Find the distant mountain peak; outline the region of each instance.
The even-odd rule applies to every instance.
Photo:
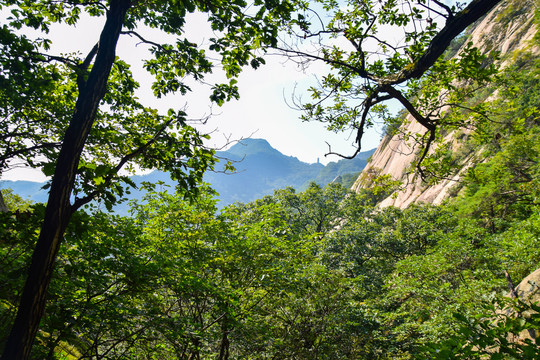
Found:
[[[230,159],[238,171],[232,174],[223,172],[223,168],[218,165],[215,172],[207,172],[204,177],[204,181],[210,184],[219,194],[220,206],[225,206],[237,202],[249,202],[270,194],[275,190],[291,186],[300,191],[306,189],[312,180],[323,186],[332,181],[339,181],[340,177],[344,183],[347,174],[350,179],[356,178],[358,173],[365,167],[367,159],[374,150],[359,153],[355,159],[332,162],[325,166],[320,163],[311,164],[303,162],[292,156],[287,156],[274,149],[265,139],[246,139],[237,143],[228,150],[216,152],[219,159]],[[47,201],[47,191],[42,189],[43,183],[34,183],[19,181],[0,181],[0,188],[12,188],[16,194],[27,197],[34,201],[43,202]],[[169,174],[158,171],[154,171],[148,174],[131,176],[135,184],[140,184],[144,181],[154,183],[163,182],[162,190],[174,191],[176,183],[170,179]],[[143,191],[132,189],[129,199],[141,199],[144,195]],[[128,203],[124,203],[117,206],[115,211],[121,214],[128,214]]]
[[[231,147],[227,152],[234,155],[242,157],[259,153],[279,153],[279,151],[274,148],[269,144],[267,140],[263,139],[256,139],[248,138],[240,141]]]

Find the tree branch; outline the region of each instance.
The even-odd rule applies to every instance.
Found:
[[[143,145],[136,149],[132,152],[124,156],[110,173],[105,177],[104,182],[100,187],[100,188],[81,198],[76,198],[72,206],[72,210],[73,212],[89,202],[102,192],[106,188],[110,185],[114,177],[123,167],[127,162],[140,155],[146,151],[150,146],[156,142],[159,137],[170,125],[174,121],[173,117],[163,124],[161,128],[157,131],[151,139]]]
[[[518,294],[516,292],[511,278],[510,275],[507,270],[504,270],[504,274],[507,281],[507,282],[511,297],[514,298],[518,298]]]
[[[8,153],[3,154],[0,158],[0,162],[4,162],[5,161],[9,158],[21,155],[27,152],[30,152],[34,150],[46,148],[54,148],[54,147],[58,148],[62,145],[58,142],[54,143],[50,142],[52,143],[44,143],[36,145],[22,149],[14,150]]]
[[[429,119],[420,114],[420,113],[413,104],[410,103],[408,99],[406,99],[400,91],[389,85],[379,87],[382,91],[388,93],[391,97],[397,99],[418,122],[427,129],[431,131],[435,128],[435,125],[429,121]]]
[[[448,18],[450,18],[454,16],[454,15],[451,8],[445,4],[440,1],[436,0],[432,0],[433,2],[442,8],[447,11],[448,15],[447,19]],[[435,10],[431,9],[431,10],[435,12]]]
[[[331,145],[327,142],[326,143],[329,149],[325,156],[332,155],[336,155],[344,159],[346,159],[350,160],[355,158],[361,150],[361,146],[357,146],[355,152],[351,155],[347,156],[340,153],[333,152],[331,149]]]
[[[373,106],[384,101],[389,100],[394,97],[390,95],[380,96],[378,91],[374,91],[373,93],[364,100],[362,105],[364,108],[355,141],[357,145],[356,149],[353,155],[348,156],[337,153],[331,151],[331,146],[327,143],[329,150],[325,155],[336,155],[341,157],[345,159],[354,159],[358,154],[361,150],[361,141],[363,137],[366,120],[370,110]]]
[[[453,16],[453,15],[450,9],[448,7],[448,15],[446,15],[420,2],[419,1],[418,5],[423,7],[429,11],[431,11],[440,16],[448,19],[449,17]]]
[[[435,139],[435,127],[432,127],[434,128],[427,130],[429,131],[425,134],[429,133],[429,137],[425,145],[424,145],[422,154],[416,164],[416,167],[419,173],[422,180],[426,179],[427,177],[421,166],[422,163],[426,157],[431,147],[431,145]]]
[[[99,43],[98,43],[94,45],[94,46],[88,54],[84,61],[80,64],[77,65],[77,78],[76,80],[79,91],[80,93],[86,84],[85,74],[86,75],[87,75],[87,71],[95,55],[96,55],[99,48]]]
[[[327,64],[336,65],[347,68],[362,77],[368,79],[373,80],[372,76],[365,71],[364,69],[360,69],[345,62],[335,60],[327,59],[323,57],[306,53],[301,51],[283,48],[279,47],[275,47],[275,49],[283,52],[287,54],[293,54],[299,57],[305,57],[316,60],[320,60],[327,63]]]
[[[138,33],[134,31],[130,30],[131,31],[122,31],[121,34],[124,35],[128,35],[137,37],[143,43],[149,44],[157,47],[162,48],[162,45],[160,44],[146,39]]]
[[[502,0],[473,0],[467,7],[452,17],[449,17],[444,28],[440,30],[438,34],[431,41],[429,46],[420,58],[410,65],[405,67],[401,72],[386,77],[381,79],[381,83],[392,85],[398,84],[410,79],[419,78],[432,66],[448,47],[451,41],[462,32],[470,25],[486,14]]]
[[[37,59],[38,61],[47,62],[57,61],[66,64],[77,66],[77,62],[73,60],[65,57],[52,55],[48,54],[38,53],[40,52],[34,52],[33,55],[39,56],[44,58],[46,59]],[[36,58],[31,58],[34,59]]]

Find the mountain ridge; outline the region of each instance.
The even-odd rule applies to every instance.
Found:
[[[204,181],[210,184],[219,195],[220,207],[226,206],[235,202],[249,202],[267,195],[272,194],[274,190],[291,186],[298,190],[304,190],[310,182],[314,181],[323,186],[335,180],[341,180],[350,178],[352,173],[359,173],[367,163],[367,159],[371,156],[375,149],[360,153],[354,160],[341,160],[324,165],[319,163],[305,163],[293,156],[287,156],[272,147],[266,139],[245,139],[233,145],[230,149],[216,152],[216,156],[221,159],[216,166],[214,172],[207,172],[204,177]],[[37,202],[44,202],[47,198],[47,192],[41,189],[45,183],[25,181],[1,180],[0,188],[10,188],[19,195]],[[147,174],[130,176],[131,180],[139,186],[143,182],[155,183],[160,182],[174,189],[175,184],[166,173],[155,171]],[[236,169],[236,173],[224,173],[224,165],[228,159]],[[132,190],[127,199],[141,199],[142,193],[138,190]],[[117,212],[127,213],[127,205],[121,203],[117,208]]]

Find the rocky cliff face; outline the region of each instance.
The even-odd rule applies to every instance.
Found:
[[[411,165],[419,152],[419,146],[409,137],[402,134],[416,134],[425,132],[424,128],[409,114],[400,129],[394,136],[384,138],[368,164],[354,184],[352,189],[356,191],[363,188],[368,188],[372,186],[372,179],[381,175],[389,175],[395,180],[401,181],[403,185],[400,189],[380,203],[381,207],[392,206],[405,208],[414,203],[423,202],[439,204],[450,195],[452,188],[463,175],[468,167],[474,162],[474,154],[463,162],[461,170],[450,178],[441,181],[433,185],[426,185],[415,172]],[[508,0],[503,2],[475,24],[470,33],[470,41],[483,52],[498,51],[501,55],[513,53],[529,47],[530,41],[537,31],[534,21],[534,12],[538,4],[538,0]],[[451,143],[451,148],[455,151],[460,149],[460,143],[451,131],[445,138],[446,143]],[[502,60],[500,67],[507,66],[511,60]],[[465,133],[470,130],[461,130]],[[538,49],[533,50],[538,53]]]

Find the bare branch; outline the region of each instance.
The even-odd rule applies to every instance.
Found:
[[[354,159],[356,156],[361,150],[360,146],[357,147],[353,155],[347,156],[340,153],[333,152],[331,149],[331,145],[327,142],[325,143],[327,144],[329,149],[325,156],[332,155],[336,155],[342,158],[352,160],[350,159]]]
[[[338,33],[343,32],[343,30],[335,29],[331,30],[323,30],[312,33],[301,35],[303,36],[297,35],[300,37],[305,39],[313,37],[319,37],[320,35],[327,34],[334,34]]]
[[[403,49],[407,47],[405,46],[396,46],[392,45],[386,41],[385,41],[374,35],[368,35],[368,37],[373,39],[377,41],[380,44],[384,45],[393,50],[397,52],[401,49]]]
[[[358,68],[347,63],[342,61],[327,59],[323,57],[306,53],[301,51],[283,48],[279,47],[275,47],[275,49],[283,52],[287,54],[293,54],[300,57],[304,57],[316,60],[320,60],[325,62],[329,64],[338,65],[347,68],[356,73],[360,76],[368,79],[372,79],[371,75],[369,74],[363,69]]]
[[[423,147],[423,151],[417,163],[416,162],[416,167],[419,173],[422,180],[426,179],[427,177],[421,166],[422,163],[426,157],[436,136],[435,127],[432,127],[434,128],[428,130],[424,136],[429,133],[429,135],[428,139],[426,143]]]
[[[14,150],[8,153],[5,153],[0,156],[0,162],[2,163],[6,161],[7,159],[22,155],[26,153],[28,153],[35,150],[49,148],[59,148],[61,144],[56,142],[57,143],[44,143],[36,145],[22,149]]]
[[[325,26],[324,23],[319,15],[315,10],[309,8],[306,10],[313,12],[314,14],[318,19],[321,25],[321,27],[324,31]]]
[[[75,60],[60,56],[58,56],[36,52],[32,54],[45,58],[42,61],[48,62],[57,61],[66,64],[77,66],[77,62]]]
[[[453,16],[453,15],[450,9],[448,10],[449,12],[449,14],[444,14],[420,2],[417,4],[432,12],[440,16],[445,18],[449,18],[449,17]]]
[[[357,129],[357,135],[355,141],[357,145],[354,154],[349,156],[338,153],[331,151],[331,146],[327,143],[329,150],[325,155],[336,155],[342,158],[347,159],[354,159],[361,150],[361,141],[363,137],[365,126],[365,124],[371,108],[377,104],[393,98],[391,95],[379,96],[378,92],[374,92],[364,100],[362,104],[364,110],[363,110],[360,123]]]

